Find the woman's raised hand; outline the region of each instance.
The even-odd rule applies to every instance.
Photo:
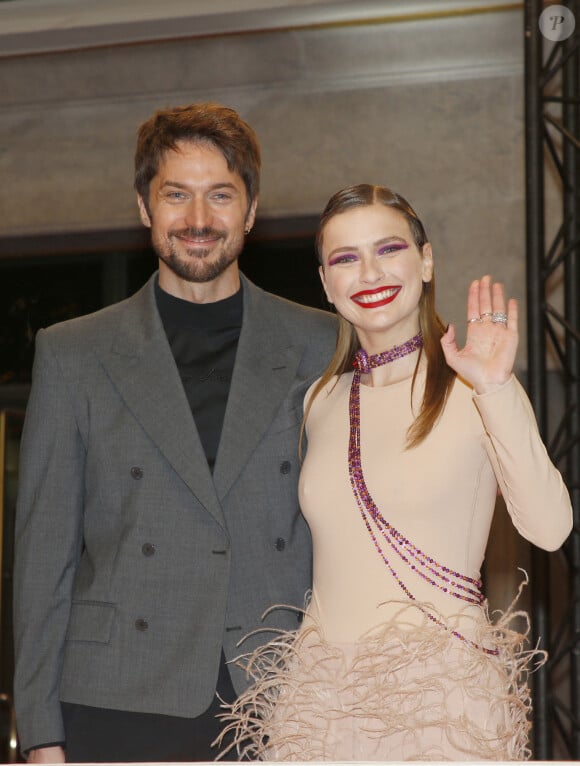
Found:
[[[467,330],[465,346],[461,349],[457,348],[455,328],[451,324],[440,340],[447,363],[480,394],[489,392],[503,385],[511,376],[515,360],[518,343],[518,302],[513,298],[508,301],[507,310],[502,283],[492,283],[491,276],[487,275],[471,283],[468,294],[467,305]]]

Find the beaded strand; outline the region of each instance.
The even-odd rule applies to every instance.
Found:
[[[384,551],[378,538],[378,533],[407,566],[429,584],[456,598],[478,605],[483,604],[482,582],[455,571],[439,563],[416,546],[386,520],[380,512],[368,490],[363,474],[360,445],[360,373],[369,373],[371,369],[401,358],[422,347],[423,343],[422,334],[418,333],[408,341],[385,352],[370,356],[361,348],[356,354],[353,363],[354,370],[349,399],[349,415],[350,429],[348,453],[349,477],[354,496],[366,527],[376,549],[388,570],[407,597],[414,602],[416,599],[394,568]],[[500,652],[496,649],[488,649],[477,644],[456,630],[452,630],[440,619],[426,610],[418,604],[419,608],[436,624],[449,630],[454,636],[487,654],[496,655]]]

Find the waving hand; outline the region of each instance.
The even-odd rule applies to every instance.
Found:
[[[477,393],[487,393],[504,384],[512,374],[518,343],[518,305],[515,299],[510,299],[506,305],[503,287],[500,283],[492,283],[492,278],[488,275],[471,283],[468,294],[467,305],[467,332],[465,346],[460,350],[457,345],[455,327],[451,325],[441,339],[442,348],[447,362],[458,374],[472,385]]]

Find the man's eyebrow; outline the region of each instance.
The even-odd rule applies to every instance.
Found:
[[[221,188],[230,188],[237,191],[237,187],[232,182],[224,181],[213,184],[209,187],[209,191]],[[188,190],[189,186],[181,182],[175,181],[169,179],[164,181],[161,187],[162,188],[169,186],[181,189]]]

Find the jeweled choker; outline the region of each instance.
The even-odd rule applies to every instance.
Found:
[[[353,367],[360,373],[370,373],[371,369],[384,365],[408,355],[419,349],[423,346],[423,340],[422,333],[419,332],[409,340],[402,344],[393,347],[384,352],[369,356],[365,350],[361,348],[356,353],[353,362]]]
[[[348,454],[348,464],[351,487],[366,527],[378,553],[389,571],[407,597],[413,601],[417,600],[397,573],[382,548],[378,537],[383,538],[407,566],[429,584],[454,597],[473,604],[481,604],[484,600],[481,581],[469,577],[440,564],[416,546],[385,519],[377,507],[367,487],[363,474],[360,447],[360,377],[362,373],[369,373],[372,369],[404,357],[421,348],[424,342],[420,332],[409,340],[382,353],[369,356],[363,349],[358,350],[353,361],[354,373],[350,391],[349,408],[350,432]],[[450,631],[454,636],[487,654],[496,655],[500,652],[496,649],[488,649],[475,643],[456,630]],[[432,614],[418,604],[419,608],[436,624],[450,630],[441,619]]]

